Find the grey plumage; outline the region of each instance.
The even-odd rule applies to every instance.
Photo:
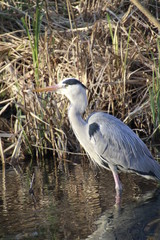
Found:
[[[56,91],[61,94],[65,95],[70,101],[70,106],[68,110],[68,116],[74,132],[81,145],[82,145],[92,160],[95,164],[108,169],[108,168],[112,171],[115,183],[116,192],[120,192],[122,188],[121,182],[120,182],[117,171],[121,170],[125,172],[134,172],[143,176],[143,177],[156,179],[160,180],[160,164],[156,161],[155,161],[150,152],[146,146],[143,142],[130,128],[121,121],[113,116],[106,113],[100,112],[95,113],[91,114],[86,121],[82,118],[82,114],[83,114],[87,106],[87,101],[86,88],[79,80],[72,78],[62,80],[58,85],[36,90],[40,92],[43,91]]]
[[[119,169],[126,172],[135,172],[147,178],[156,178],[160,180],[160,166],[158,162],[154,160],[150,152],[142,140],[126,125],[118,119],[113,116],[106,113],[98,112],[90,116],[87,121],[89,125],[94,123],[98,123],[99,127],[99,131],[96,131],[92,137],[90,137],[90,141],[92,142],[93,148],[99,157],[104,162],[114,165]]]

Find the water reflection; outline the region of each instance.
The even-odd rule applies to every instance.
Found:
[[[126,204],[121,208],[120,212],[117,212],[116,209],[112,210],[111,209],[104,212],[100,218],[96,222],[97,227],[96,231],[91,234],[86,240],[94,240],[98,239],[105,240],[114,240],[116,239],[121,240],[125,239],[126,240],[131,240],[129,239],[137,240],[137,239],[141,240],[145,239],[158,240],[160,239],[160,209],[159,211],[160,198],[159,191],[154,193],[154,198],[150,199],[149,195],[146,196],[146,201],[140,198],[138,202],[132,202],[132,204]]]
[[[160,198],[158,194],[153,197],[156,188],[155,183],[151,183],[141,177],[125,174],[121,174],[121,179],[123,184],[122,207],[120,212],[114,207],[115,199],[114,181],[111,173],[102,169],[93,170],[85,161],[80,164],[74,165],[60,162],[59,166],[55,169],[53,159],[34,165],[30,163],[28,165],[14,169],[10,167],[0,169],[0,182],[1,186],[0,191],[0,239],[58,239],[67,239],[71,240],[82,239],[95,239],[129,239],[145,239],[150,236],[158,237],[157,232],[160,227],[160,212],[159,208],[160,202]],[[29,193],[29,191],[33,175],[34,173],[33,191],[34,195]],[[126,238],[126,231],[129,231],[128,236],[133,238]],[[142,238],[135,238],[141,233]],[[136,230],[136,226],[140,227],[140,231]]]

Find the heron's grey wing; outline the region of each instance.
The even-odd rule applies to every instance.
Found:
[[[126,125],[122,122],[116,118],[108,114],[100,113],[96,113],[91,116],[88,120],[88,136],[91,143],[94,149],[101,159],[105,162],[109,164],[115,165],[119,168],[125,171],[134,171],[139,173],[143,175],[155,175],[160,177],[159,167],[157,173],[156,167],[160,165],[154,160],[150,152],[146,146],[138,136]]]
[[[89,124],[89,135],[90,141],[96,152],[103,160],[110,164],[121,166],[127,168],[130,166],[130,161],[132,152],[128,143],[125,138],[127,138],[122,134],[120,129],[116,125],[109,123],[108,123],[106,119],[96,119],[94,122]]]

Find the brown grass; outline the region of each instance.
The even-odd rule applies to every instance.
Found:
[[[158,61],[157,39],[158,35],[157,30],[139,10],[127,1],[114,1],[114,5],[102,0],[98,1],[46,1],[42,6],[43,19],[41,25],[39,44],[39,79],[36,84],[30,42],[20,18],[24,17],[27,21],[32,38],[33,36],[32,25],[35,15],[36,6],[35,1],[25,1],[19,5],[14,1],[1,1],[0,6],[0,51],[0,129],[1,147],[4,143],[2,156],[13,161],[23,154],[30,153],[35,149],[37,154],[45,154],[50,149],[60,157],[65,157],[66,151],[80,151],[79,147],[72,132],[66,115],[67,101],[53,94],[48,95],[42,94],[40,97],[27,90],[40,86],[50,85],[66,77],[75,77],[81,80],[89,89],[88,95],[89,103],[87,114],[97,110],[102,110],[110,113],[123,120],[140,134],[146,137],[152,135],[153,125],[151,115],[149,95],[149,88],[152,84],[153,71],[157,71]],[[149,10],[159,14],[160,6],[149,5]],[[107,14],[111,15],[108,23]]]

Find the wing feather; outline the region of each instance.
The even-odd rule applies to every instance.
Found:
[[[99,128],[96,130],[92,136],[88,136],[93,148],[102,160],[113,165],[115,165],[122,169],[126,171],[135,171],[140,173],[144,173],[144,175],[150,172],[150,173],[154,175],[156,170],[154,169],[159,165],[153,158],[150,152],[146,146],[143,142],[129,127],[119,120],[113,116],[108,114],[99,112],[92,115],[88,118],[88,124],[89,126],[94,123],[98,124]],[[159,175],[160,177],[160,172]]]

